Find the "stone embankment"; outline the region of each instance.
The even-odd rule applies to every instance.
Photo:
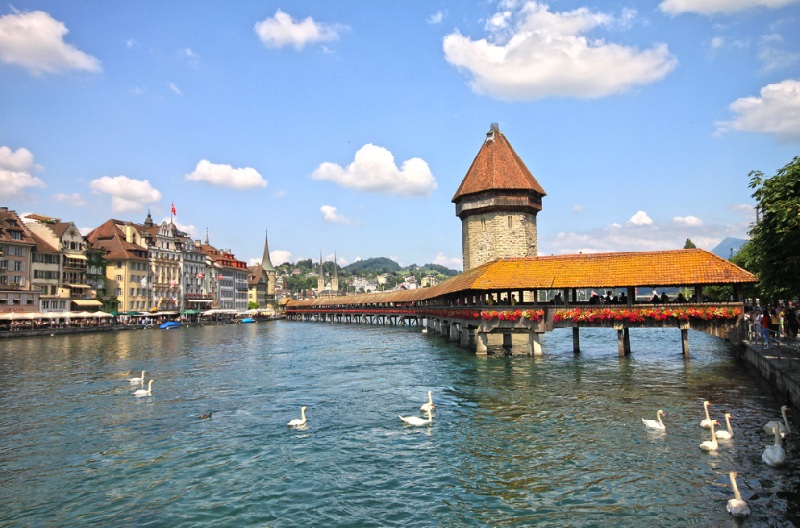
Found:
[[[769,348],[765,348],[761,342],[749,341],[743,341],[739,349],[740,356],[755,368],[783,397],[792,408],[792,413],[796,419],[800,414],[800,349],[796,346],[791,346],[773,343]]]

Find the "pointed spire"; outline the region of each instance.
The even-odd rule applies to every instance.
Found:
[[[148,228],[152,227],[154,224],[152,218],[150,209],[148,207],[148,212],[146,218],[144,222],[144,227]]]
[[[261,266],[264,271],[276,271],[271,261],[269,253],[268,240],[268,230],[265,230],[265,239],[264,252],[262,258]]]

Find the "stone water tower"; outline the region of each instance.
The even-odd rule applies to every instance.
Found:
[[[546,193],[516,153],[497,125],[493,123],[483,144],[451,201],[456,205],[456,215],[462,220],[462,237],[463,271],[468,270],[499,258],[537,256],[537,213],[542,209],[542,198]]]

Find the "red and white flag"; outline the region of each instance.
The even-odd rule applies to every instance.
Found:
[[[199,279],[203,279],[205,275],[203,275],[205,274],[201,272],[197,274],[197,278]]]
[[[176,209],[174,205],[174,203],[172,203],[171,206],[171,211],[172,215],[177,215]]]

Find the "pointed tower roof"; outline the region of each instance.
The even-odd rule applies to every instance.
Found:
[[[488,191],[500,190],[532,192],[541,196],[546,196],[545,192],[521,159],[516,153],[507,139],[499,130],[499,126],[495,123],[491,127],[480,150],[462,181],[452,200],[455,204],[465,196]]]
[[[265,239],[264,252],[262,257],[261,266],[264,271],[276,271],[270,259],[268,243],[268,233],[265,233]]]

